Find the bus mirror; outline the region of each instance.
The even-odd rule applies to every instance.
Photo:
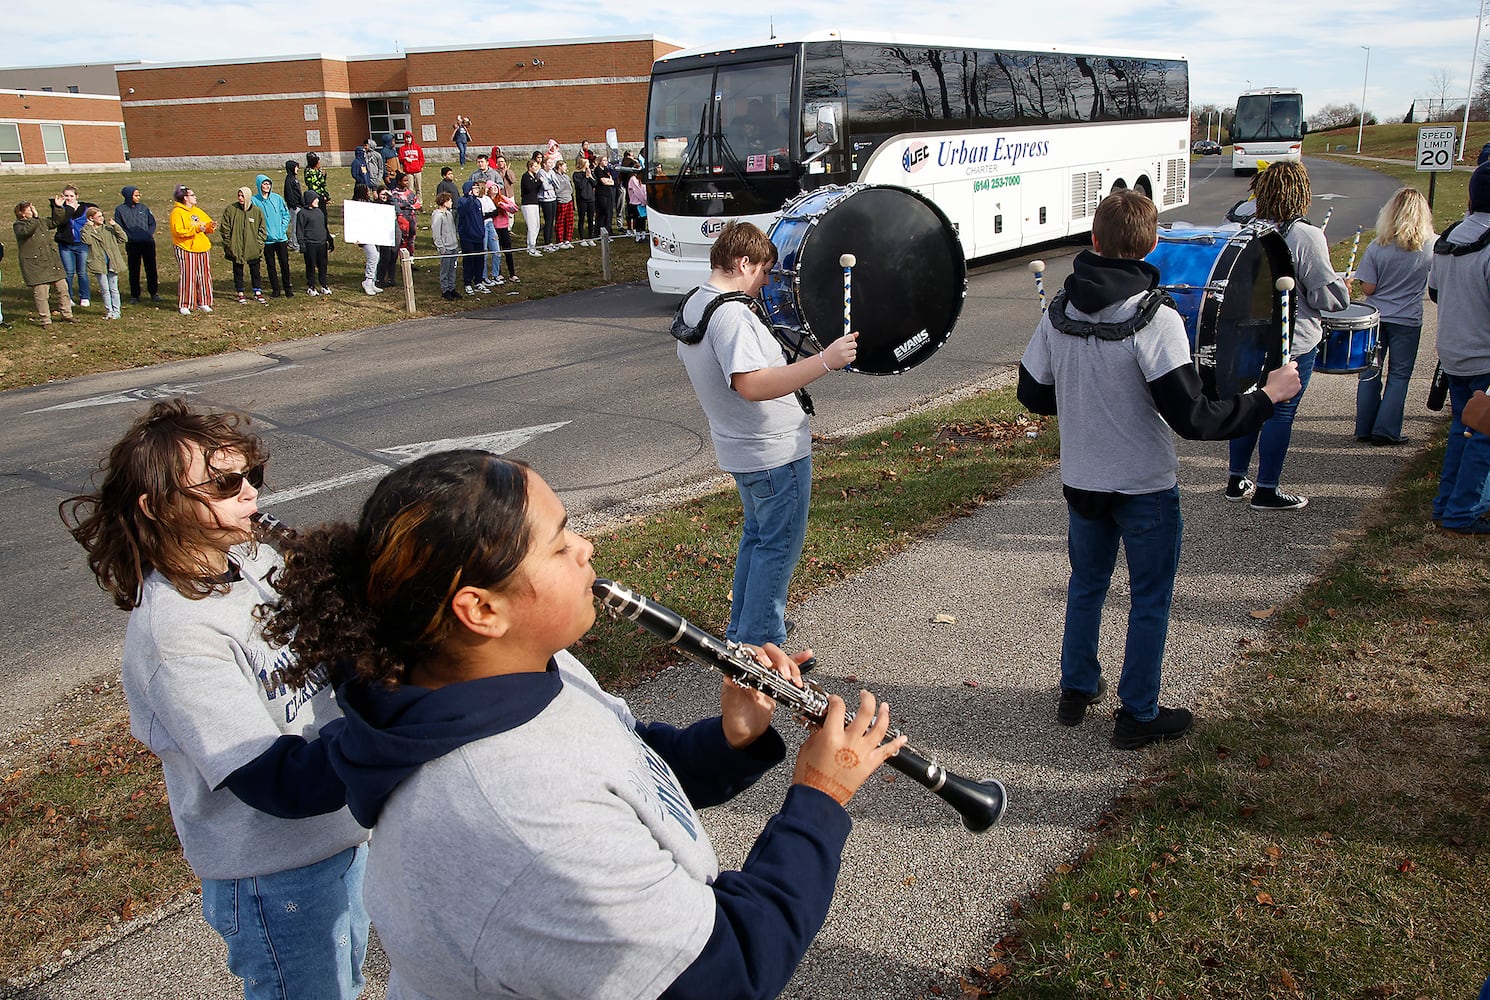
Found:
[[[1300,123],[1299,129],[1301,137],[1308,135],[1308,123],[1305,121]]]
[[[823,147],[833,147],[839,142],[836,109],[835,105],[822,105],[817,110],[816,140]]]

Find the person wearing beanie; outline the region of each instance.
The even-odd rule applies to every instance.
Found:
[[[144,204],[141,191],[132,185],[121,188],[122,203],[114,209],[113,218],[127,234],[127,241],[125,245],[131,302],[139,304],[141,291],[141,269],[143,265],[147,291],[152,301],[159,301],[155,235],[158,224],[149,207]]]
[[[1463,423],[1464,407],[1477,391],[1490,390],[1490,163],[1480,165],[1471,176],[1466,217],[1449,226],[1436,242],[1428,282],[1429,297],[1438,304],[1437,348],[1441,367],[1448,380],[1451,422],[1440,475],[1440,489],[1432,504],[1432,518],[1446,531],[1461,535],[1490,536],[1490,495],[1490,436]]]
[[[297,237],[305,264],[306,287],[311,296],[332,294],[327,282],[327,259],[330,237],[322,207],[321,195],[314,190],[307,190],[303,209],[296,218]]]
[[[244,265],[249,267],[253,299],[262,304],[268,303],[262,293],[261,265],[267,233],[267,228],[263,212],[254,201],[251,187],[243,186],[238,189],[236,202],[225,207],[220,217],[220,241],[227,259],[232,265],[235,289],[239,305],[248,302],[244,282]]]

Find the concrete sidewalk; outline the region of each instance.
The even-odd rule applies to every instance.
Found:
[[[1051,471],[898,556],[793,608],[800,640],[812,643],[823,665],[816,677],[828,690],[849,694],[864,685],[886,699],[914,744],[968,777],[999,777],[1008,787],[1011,802],[1002,824],[980,837],[968,833],[943,802],[886,768],[849,805],[855,822],[830,920],[784,995],[793,998],[903,998],[958,994],[956,972],[983,960],[1006,921],[1005,901],[1024,895],[1089,842],[1088,828],[1123,785],[1143,770],[1145,755],[1110,749],[1112,696],[1079,727],[1067,729],[1053,720],[1066,578],[1066,513],[1058,476]],[[1405,447],[1371,447],[1352,440],[1356,376],[1316,375],[1301,406],[1282,486],[1311,498],[1304,511],[1263,513],[1223,501],[1226,444],[1182,442],[1180,480],[1185,532],[1162,695],[1165,704],[1195,706],[1201,727],[1214,711],[1206,695],[1222,678],[1239,639],[1268,631],[1248,612],[1280,603],[1300,591],[1440,419],[1422,407],[1434,359],[1430,310],[1409,403]],[[222,945],[189,900],[13,996],[36,1000],[142,997],[176,1000],[241,996],[241,987],[224,969]],[[627,695],[638,717],[686,723],[717,710],[719,677],[691,664],[670,670]],[[791,771],[780,767],[735,802],[704,814],[724,867],[737,866],[783,796]],[[1120,567],[1103,624],[1108,682],[1116,684],[1126,617],[1126,580]],[[378,955],[371,964],[369,997],[382,997],[387,968]],[[594,557],[598,573],[609,575],[603,546]]]

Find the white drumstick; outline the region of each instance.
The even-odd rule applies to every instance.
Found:
[[[1323,232],[1326,230],[1333,212],[1333,206],[1331,205],[1327,211],[1326,215],[1319,228]]]
[[[1348,279],[1353,275],[1358,247],[1363,227],[1358,226],[1353,241],[1349,259],[1346,270],[1345,275]]]
[[[1033,272],[1042,312],[1046,311],[1047,304],[1043,281],[1043,272],[1045,268],[1045,261],[1037,259],[1029,262],[1027,266],[1029,271]]]
[[[1291,359],[1291,335],[1290,304],[1291,292],[1295,286],[1295,280],[1289,276],[1282,276],[1275,280],[1275,287],[1280,293],[1282,316],[1281,330],[1282,334],[1282,364],[1287,365]]]
[[[843,335],[848,336],[851,331],[851,298],[852,270],[856,263],[856,256],[846,253],[841,255],[839,261],[843,271]]]

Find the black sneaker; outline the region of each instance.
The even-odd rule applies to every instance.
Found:
[[[1301,509],[1307,506],[1309,501],[1306,497],[1280,492],[1275,488],[1257,488],[1254,492],[1250,505],[1251,509],[1258,510],[1272,510],[1276,511]]]
[[[784,630],[785,636],[789,637],[796,631],[797,624],[794,619],[784,618]]]
[[[1254,482],[1244,476],[1230,476],[1225,491],[1225,499],[1231,502],[1239,502],[1247,499],[1254,493]]]
[[[1057,721],[1066,726],[1076,726],[1083,721],[1090,706],[1100,702],[1106,693],[1107,687],[1105,679],[1099,676],[1097,691],[1092,694],[1062,687],[1056,713]]]
[[[1152,744],[1182,737],[1190,731],[1194,721],[1192,713],[1188,709],[1160,707],[1157,716],[1148,722],[1138,722],[1127,710],[1120,708],[1114,711],[1115,725],[1111,743],[1115,748],[1129,750],[1142,748]]]

